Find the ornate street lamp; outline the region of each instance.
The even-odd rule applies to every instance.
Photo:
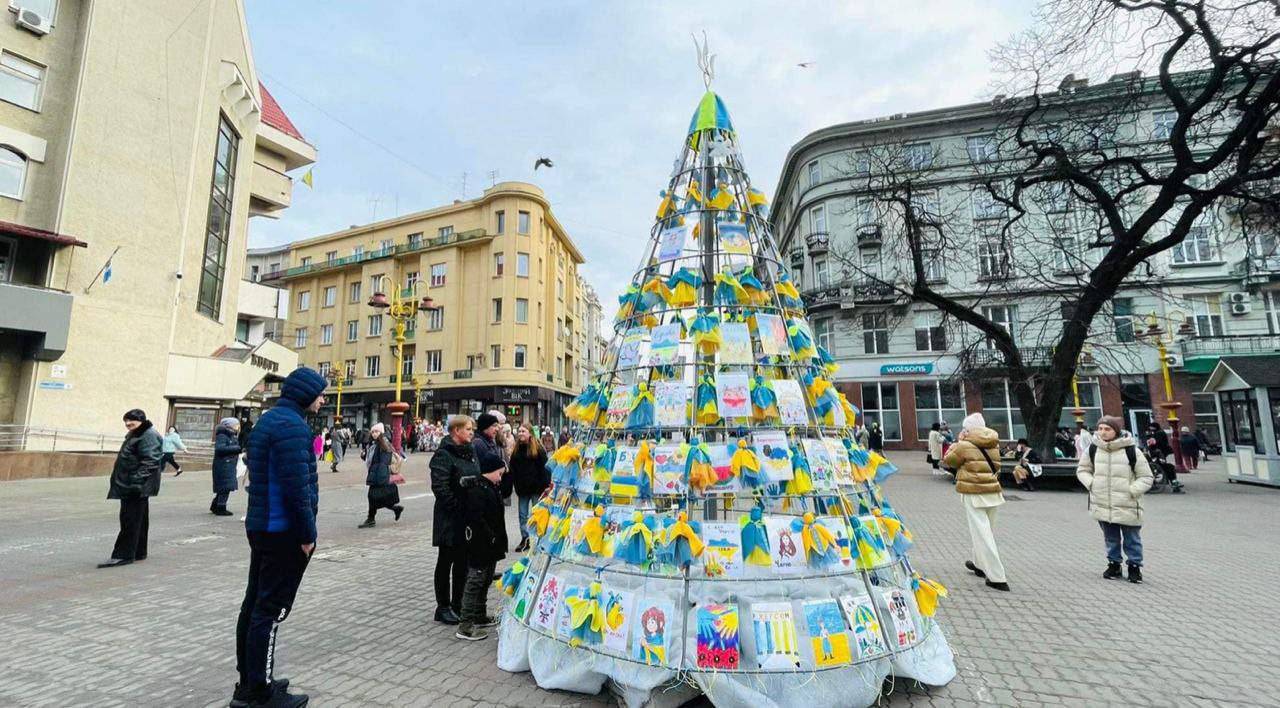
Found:
[[[1174,454],[1176,472],[1181,473],[1187,472],[1182,452],[1180,441],[1180,427],[1177,412],[1182,404],[1173,400],[1171,377],[1167,349],[1167,345],[1178,342],[1187,337],[1194,335],[1194,328],[1181,311],[1173,311],[1166,318],[1166,322],[1179,322],[1175,331],[1170,334],[1165,328],[1161,327],[1156,313],[1152,312],[1148,317],[1148,325],[1146,329],[1136,334],[1136,338],[1156,346],[1163,379],[1165,394],[1165,401],[1159,405],[1167,411],[1167,421],[1170,427],[1170,444]]]
[[[403,364],[403,350],[407,323],[415,318],[418,313],[434,310],[434,303],[430,297],[424,296],[419,300],[416,295],[418,288],[423,286],[423,281],[414,281],[407,287],[402,289],[394,287],[394,283],[384,274],[375,279],[375,290],[368,302],[369,306],[381,312],[385,311],[394,321],[394,339],[396,347],[397,371],[395,375],[395,401],[386,406],[392,417],[392,445],[397,452],[403,455],[403,417],[410,407],[408,403],[402,401],[402,386],[404,377]],[[389,300],[383,289],[383,284],[391,286],[392,296]]]

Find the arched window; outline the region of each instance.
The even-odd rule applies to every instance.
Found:
[[[0,145],[0,195],[22,200],[27,166],[26,157],[7,146]]]

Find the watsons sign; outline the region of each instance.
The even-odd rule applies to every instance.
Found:
[[[886,376],[915,375],[926,375],[931,373],[933,368],[933,363],[908,363],[906,364],[890,364],[882,365],[880,369],[880,374]]]

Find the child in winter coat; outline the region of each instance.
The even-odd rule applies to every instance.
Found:
[[[1076,476],[1088,490],[1091,515],[1101,526],[1106,547],[1108,564],[1103,574],[1104,579],[1121,578],[1122,551],[1128,565],[1128,580],[1132,583],[1142,583],[1143,549],[1140,532],[1143,521],[1141,498],[1151,487],[1154,478],[1145,456],[1138,452],[1133,437],[1122,437],[1123,423],[1118,416],[1104,416],[1099,420],[1096,437],[1090,447],[1081,454]]]

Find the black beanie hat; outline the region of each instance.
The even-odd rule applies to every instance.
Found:
[[[498,418],[487,412],[479,415],[476,421],[476,431],[481,432],[498,423]]]
[[[123,420],[128,421],[133,421],[144,422],[147,420],[145,412],[140,409],[135,409],[130,410],[123,415]]]

